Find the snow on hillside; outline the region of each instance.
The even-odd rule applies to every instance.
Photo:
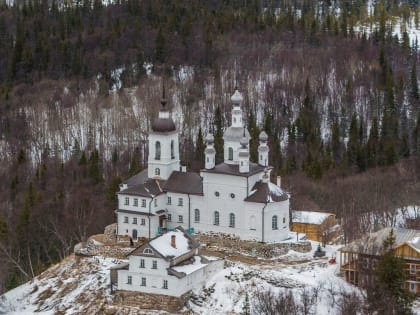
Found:
[[[109,268],[117,263],[115,259],[102,257],[82,258],[72,255],[43,273],[32,281],[10,291],[0,297],[0,314],[28,314],[36,312],[42,314],[54,314],[61,312],[68,314],[78,314],[95,313],[121,307],[112,303],[112,297],[109,287]],[[337,289],[344,288],[349,291],[353,289],[336,275],[339,265],[328,265],[327,259],[313,260],[312,253],[303,254],[291,251],[287,255],[281,256],[283,263],[275,262],[271,264],[249,265],[237,262],[228,262],[229,266],[218,273],[208,282],[208,287],[214,286],[214,293],[201,302],[202,306],[189,302],[191,309],[198,314],[225,314],[229,312],[241,312],[246,291],[251,296],[255,289],[264,289],[283,290],[288,287],[298,294],[303,288],[314,287],[321,283],[325,284],[317,308],[318,314],[336,314],[334,308],[329,305],[327,288],[333,287]],[[336,251],[337,247],[328,246],[327,251],[330,256]],[[198,297],[203,293],[199,291],[194,294]],[[145,311],[145,315],[154,313]],[[120,309],[124,315],[126,311]]]

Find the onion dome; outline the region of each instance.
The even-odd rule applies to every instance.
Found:
[[[244,135],[244,137],[242,137],[240,141],[240,146],[241,144],[242,148],[246,148],[248,144],[248,137],[247,139]]]
[[[207,135],[205,140],[208,145],[210,145],[214,143],[214,136],[210,133],[208,134]]]
[[[167,102],[165,98],[163,97],[161,101],[161,105],[162,105],[161,109],[159,112],[159,116],[152,123],[151,127],[152,131],[157,132],[169,132],[176,131],[176,127],[174,121],[173,121],[169,111],[166,107]]]
[[[259,135],[259,140],[262,142],[267,142],[268,138],[268,136],[265,131],[262,131]]]
[[[239,104],[243,101],[243,97],[241,93],[239,92],[237,88],[236,88],[234,93],[231,97],[231,101],[235,104]]]

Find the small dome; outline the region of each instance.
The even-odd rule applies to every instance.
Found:
[[[231,101],[235,104],[238,104],[242,102],[243,101],[243,97],[241,93],[240,93],[237,88],[234,93],[231,97]]]
[[[259,140],[263,142],[266,142],[268,140],[268,136],[265,131],[262,131],[259,135]]]
[[[207,135],[205,140],[207,144],[213,144],[214,142],[214,136],[210,133],[208,134]]]
[[[172,119],[173,118],[162,118],[158,117],[160,118],[155,119],[152,124],[151,127],[152,131],[157,132],[169,132],[177,130],[174,122]]]
[[[242,137],[240,141],[240,145],[243,147],[246,147],[248,144],[248,139],[246,137]]]

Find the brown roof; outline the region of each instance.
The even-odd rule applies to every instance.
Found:
[[[164,191],[179,193],[188,194],[199,195],[203,195],[203,190],[202,179],[198,173],[191,172],[187,172],[173,171],[163,187]]]
[[[152,131],[157,132],[171,132],[176,130],[176,127],[174,122],[171,117],[167,118],[163,118],[157,117],[152,123],[151,127]]]
[[[212,169],[203,169],[202,172],[217,173],[231,175],[237,176],[248,177],[255,174],[263,171],[265,166],[261,166],[255,163],[250,162],[249,165],[249,172],[245,173],[243,173],[239,172],[239,165],[237,164],[233,164],[221,163],[217,165]]]
[[[118,192],[117,194],[126,194],[147,197],[151,198],[160,194],[164,192],[163,191],[162,186],[163,186],[165,182],[161,180],[153,179],[149,179],[143,184],[136,185],[134,186],[130,186],[126,189]]]
[[[262,203],[277,202],[284,201],[288,199],[288,195],[284,192],[276,185],[270,182],[265,183],[261,181],[257,181],[252,188],[251,193],[244,201]]]

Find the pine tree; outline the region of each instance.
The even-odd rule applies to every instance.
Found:
[[[161,28],[160,28],[157,35],[155,42],[155,59],[157,63],[161,63],[161,64],[165,63],[166,59],[166,40],[164,36]]]
[[[374,290],[368,290],[368,299],[370,303],[370,307],[379,314],[398,314],[403,315],[408,314],[412,314],[411,309],[413,298],[404,288],[405,276],[405,263],[403,259],[397,256],[394,249],[396,237],[392,228],[389,235],[383,242],[383,253],[376,266],[375,271]]]
[[[253,162],[258,162],[258,153],[259,139],[259,135],[260,131],[257,125],[257,124],[254,112],[251,109],[248,114],[248,129],[250,133],[250,160]]]
[[[138,173],[142,170],[141,159],[141,155],[139,147],[136,147],[132,155],[129,168],[129,175],[132,176]]]
[[[223,133],[223,120],[221,110],[219,106],[218,106],[215,111],[213,123],[214,129],[214,145],[216,152],[216,163],[219,163],[224,161]]]
[[[415,155],[420,156],[420,110],[417,115],[417,119],[415,127],[413,131],[413,135],[412,139],[413,143],[413,152]]]
[[[196,141],[195,150],[195,160],[200,162],[200,167],[204,167],[204,155],[205,145],[204,141],[201,127],[200,126]]]
[[[410,96],[416,100],[420,99],[419,98],[419,93],[417,77],[416,62],[416,60],[414,60],[411,71],[410,76],[411,85]]]
[[[359,151],[360,148],[359,144],[358,123],[357,119],[356,114],[353,114],[352,117],[350,125],[349,134],[349,138],[347,146],[347,157],[349,165],[355,165],[357,162],[357,158]]]
[[[374,118],[372,122],[372,125],[370,131],[369,136],[366,147],[366,152],[367,166],[370,167],[376,167],[378,162],[379,146],[379,139],[378,122],[376,118]]]
[[[332,125],[331,136],[331,143],[332,157],[335,163],[337,164],[341,159],[342,149],[342,145],[340,139],[340,132],[339,125],[337,120],[335,120]]]

